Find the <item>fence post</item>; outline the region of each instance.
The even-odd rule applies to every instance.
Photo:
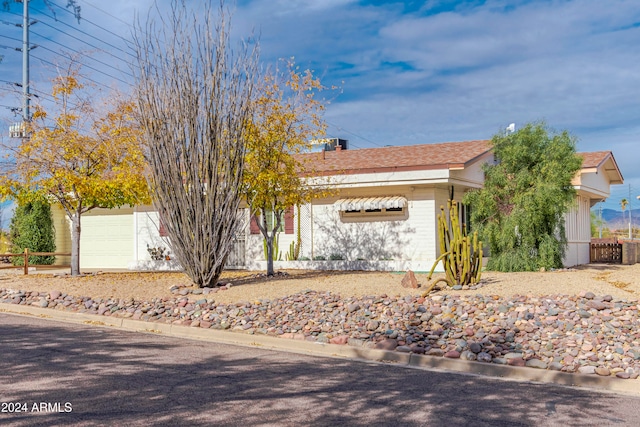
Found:
[[[622,245],[622,264],[627,265],[631,265],[636,263],[636,246],[635,242],[628,241],[624,241]]]
[[[23,269],[24,267],[24,275],[28,275],[28,266],[29,252],[28,248],[25,248],[24,253],[24,264]]]

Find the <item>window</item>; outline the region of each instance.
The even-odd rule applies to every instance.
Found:
[[[467,233],[470,234],[471,232],[471,223],[470,219],[471,219],[470,207],[467,205],[460,203],[458,203],[459,219],[459,223],[461,224],[461,228],[465,224]]]
[[[348,216],[389,216],[402,215],[405,211],[405,207],[399,207],[397,208],[392,208],[372,209],[350,210],[341,211],[341,215]]]
[[[277,220],[275,213],[271,210],[267,210],[266,212],[266,216],[267,230],[270,232],[276,224]],[[278,229],[275,231],[280,232],[284,231],[284,225],[285,221],[284,216],[284,212],[283,212],[280,219],[280,225]]]
[[[286,234],[294,234],[294,217],[293,206],[283,211],[281,217],[280,226],[276,232],[283,232]],[[262,215],[258,216],[252,215],[250,222],[250,234],[260,234],[260,230],[258,224],[258,220],[262,225]],[[273,211],[267,209],[266,214],[267,231],[271,232],[276,223],[277,219]]]

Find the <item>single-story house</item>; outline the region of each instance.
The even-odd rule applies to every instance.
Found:
[[[300,159],[312,166],[308,179],[315,183],[328,182],[336,191],[330,196],[316,200],[286,213],[278,240],[278,251],[284,261],[291,242],[297,241],[297,232],[300,228],[301,249],[300,256],[308,263],[297,263],[300,267],[308,268],[404,270],[428,271],[439,254],[436,232],[436,216],[449,199],[461,200],[465,192],[482,187],[484,178],[482,165],[494,159],[489,140],[349,150],[338,147],[333,150],[303,154]],[[136,270],[179,268],[171,253],[156,211],[149,205],[108,210],[99,208],[82,216],[81,269],[126,268]],[[610,185],[623,184],[623,178],[611,151],[581,153],[584,160],[582,168],[573,181],[578,194],[576,203],[566,216],[568,247],[565,266],[589,263],[590,226],[590,207],[610,195]],[[244,209],[246,229],[239,237],[227,264],[229,268],[265,269],[262,235],[250,219],[248,210]],[[69,225],[61,210],[54,209],[58,251],[70,251]],[[470,214],[465,206],[461,206],[460,214],[464,223]],[[295,267],[294,263],[283,261],[275,268]],[[156,248],[168,248],[160,255]],[[69,263],[63,257],[58,263]]]

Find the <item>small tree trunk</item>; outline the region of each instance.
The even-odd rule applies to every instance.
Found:
[[[273,245],[274,237],[272,232],[269,236],[269,234],[271,233],[267,232],[266,242],[267,252],[267,276],[274,276],[273,255]]]
[[[79,261],[80,257],[80,244],[81,224],[80,220],[81,216],[79,212],[77,212],[71,217],[72,225],[72,231],[71,264],[71,275],[76,276],[80,275]]]

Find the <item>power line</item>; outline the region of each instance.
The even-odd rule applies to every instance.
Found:
[[[112,78],[121,82],[127,85],[131,86],[131,83],[130,83],[103,71],[86,64],[79,61],[78,62],[84,67],[90,69]],[[54,51],[53,50],[43,46],[38,46],[43,49],[58,55],[58,53]]]
[[[0,79],[0,82],[19,87],[22,87],[22,84],[15,82],[8,81],[6,80]]]
[[[15,110],[21,110],[21,108],[19,107],[15,107],[9,106],[2,104],[0,104],[0,107],[6,108],[12,110],[12,111]]]
[[[113,15],[108,12],[101,9],[88,1],[84,1],[84,3],[109,16],[123,23],[131,28],[134,28],[132,24],[128,23],[125,21]]]
[[[21,43],[22,41],[23,40],[19,39],[13,37],[7,36],[3,34],[0,34],[0,38],[1,37],[12,40],[13,41],[17,41]],[[20,48],[17,49],[21,50]]]
[[[110,30],[103,27],[83,17],[82,20],[98,28],[119,38],[125,42],[126,44],[131,43],[130,41],[119,35],[115,33]],[[65,8],[54,3],[54,6],[74,16],[75,17],[76,16],[74,12],[72,12],[66,8]],[[105,13],[107,12],[102,12]]]
[[[13,50],[19,51],[21,50],[20,48],[12,47],[0,44],[0,48],[8,49]]]
[[[69,47],[50,38],[38,33],[32,30],[31,33],[61,47],[80,54],[80,52],[74,49],[70,49]],[[133,75],[109,64],[90,56],[88,58],[99,63],[116,71],[121,72],[131,77],[135,77]],[[42,47],[45,49],[47,48]]]
[[[21,24],[19,23],[9,22],[11,21],[0,20],[0,23],[12,26],[21,27]]]
[[[131,86],[131,83],[130,83],[112,75],[89,65],[80,61],[77,61],[85,67],[95,71],[109,77],[119,81],[127,85]],[[113,66],[97,59],[90,58],[103,65],[113,69],[119,72],[122,72],[128,75],[128,76],[133,77],[130,73],[124,72]],[[41,37],[51,42],[60,46],[65,47],[64,45],[32,31],[32,33]],[[54,51],[53,50],[41,45],[34,46],[39,47],[52,53],[59,56],[59,53]],[[1,37],[14,41],[21,42],[21,40],[16,38],[0,34],[0,38]],[[72,49],[68,49],[76,53],[81,53],[76,50]],[[0,47],[4,47],[10,49],[12,49],[8,46],[0,45]],[[21,51],[21,48],[15,48],[15,50]]]
[[[44,22],[40,21],[38,22],[66,35],[80,42],[85,44],[114,58],[122,61],[128,65],[132,65],[126,61],[122,58],[117,56],[112,53],[98,47],[86,41],[72,35],[66,32],[48,24]]]
[[[35,9],[35,11],[63,25],[81,33],[115,49],[132,57],[135,58],[135,55],[120,48],[110,43],[100,39],[95,36],[66,23],[62,21],[57,20],[56,18],[49,15],[41,10]],[[53,28],[54,27],[41,21],[37,21]],[[84,42],[88,44],[88,42]],[[122,38],[121,36],[118,37]]]
[[[337,130],[342,131],[368,142],[372,144],[380,147],[384,147],[384,145],[380,144],[362,136],[350,131],[343,128],[333,123],[326,120],[325,121],[325,122],[335,127]]]
[[[93,83],[101,86],[110,90],[111,88],[108,86],[104,84],[92,79],[85,76],[83,76],[84,79],[93,82]],[[39,57],[32,55],[33,58],[39,60],[44,63],[48,64],[52,66],[57,67],[58,65],[54,63]]]

